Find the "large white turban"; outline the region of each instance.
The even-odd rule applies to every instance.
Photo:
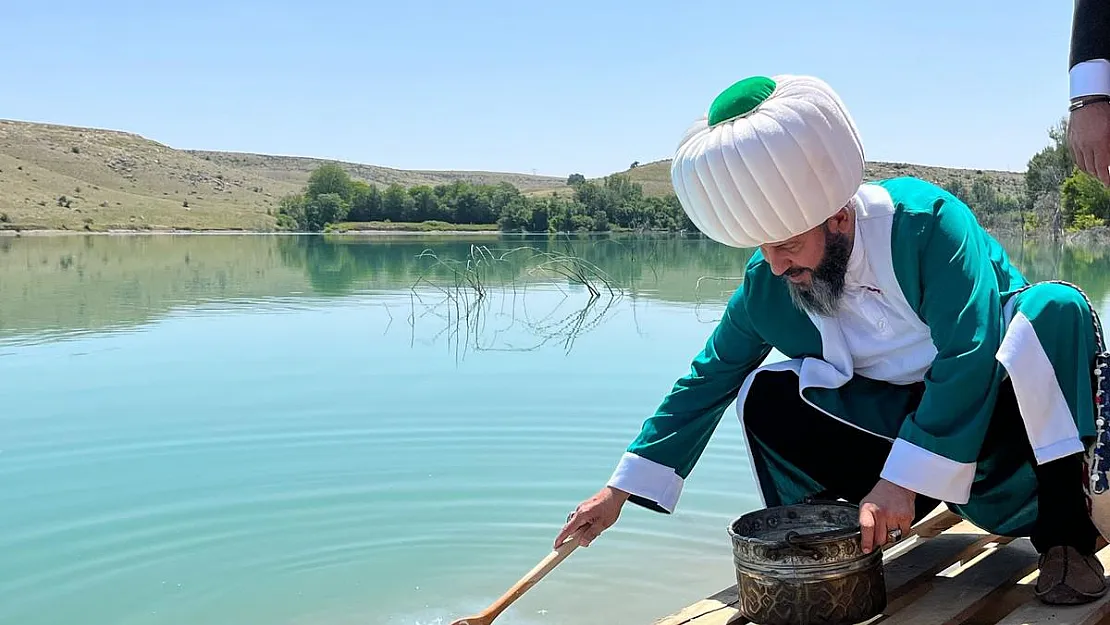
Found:
[[[756,76],[736,82],[717,97],[705,114],[688,128],[677,149],[671,168],[672,182],[680,203],[692,222],[708,237],[725,245],[744,248],[783,241],[818,226],[848,203],[864,180],[864,157],[862,145],[853,121],[838,95],[822,80],[806,76],[783,75],[771,77]]]

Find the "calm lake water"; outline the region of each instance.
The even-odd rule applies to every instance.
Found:
[[[749,254],[691,238],[540,238],[476,235],[360,237],[274,236],[96,236],[0,238],[0,622],[24,625],[303,625],[442,624],[484,608],[545,556],[568,511],[603,485],[627,443],[705,341]],[[736,419],[729,410],[672,517],[627,506],[620,521],[590,548],[579,550],[499,619],[499,623],[644,625],[733,582],[726,523],[758,505]],[[1086,288],[1106,316],[1110,255],[1105,249],[1006,243],[1032,279],[1064,278]],[[598,289],[593,299],[580,277]]]

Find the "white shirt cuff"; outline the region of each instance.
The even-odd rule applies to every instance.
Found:
[[[976,463],[961,463],[949,459],[900,438],[895,440],[881,474],[882,478],[919,494],[945,502],[957,504],[963,504],[968,502],[976,467]]]
[[[607,485],[639,497],[654,502],[669,513],[674,511],[684,483],[683,479],[671,468],[648,459],[626,452],[620,460]]]
[[[1101,94],[1110,96],[1110,61],[1103,59],[1097,59],[1078,63],[1070,70],[1069,75],[1070,98],[1074,99],[1081,96]]]

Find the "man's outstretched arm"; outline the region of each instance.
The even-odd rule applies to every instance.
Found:
[[[646,419],[639,434],[623,454],[608,484],[628,494],[631,502],[659,512],[673,512],[686,479],[699,459],[726,409],[735,398],[746,376],[762,362],[772,349],[752,327],[747,309],[748,301],[742,285],[731,298],[720,321],[697,356],[693,359],[688,373],[676,381],[653,415]]]
[[[701,350],[691,363],[689,372],[677,380],[653,414],[645,420],[638,435],[625,451],[608,482],[599,492],[582,502],[568,518],[555,540],[556,547],[573,534],[579,534],[579,544],[587,546],[616,521],[626,500],[656,512],[671,513],[675,508],[685,480],[702,454],[725,410],[735,398],[747,375],[763,361],[771,349],[752,327],[747,311],[747,302],[743,284],[730,299],[722,317]]]

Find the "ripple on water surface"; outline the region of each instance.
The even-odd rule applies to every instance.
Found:
[[[16,390],[11,409],[0,416],[4,436],[0,464],[0,547],[5,555],[0,584],[0,621],[29,625],[88,621],[86,614],[117,625],[260,625],[443,622],[483,609],[545,555],[568,510],[605,482],[615,462],[690,351],[688,342],[670,352],[682,355],[647,378],[643,361],[668,343],[657,339],[618,347],[601,339],[583,342],[576,352],[477,353],[460,366],[442,344],[359,325],[388,316],[346,299],[311,305],[292,298],[278,304],[247,300],[180,311],[140,331],[70,337],[66,343],[4,342],[19,358],[0,360],[0,371]],[[673,517],[631,511],[597,545],[581,550],[502,618],[505,624],[595,622],[583,614],[613,622],[612,591],[630,600],[659,601],[654,616],[679,604],[666,598],[687,587],[695,595],[728,579],[729,560],[723,528],[731,508],[748,506],[746,466],[729,459],[742,444],[727,430],[716,438]],[[566,596],[590,606],[572,613]],[[645,313],[637,321],[651,329]]]

